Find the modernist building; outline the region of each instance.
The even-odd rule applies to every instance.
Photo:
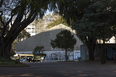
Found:
[[[35,29],[36,25],[35,27],[35,23],[31,23],[24,29],[29,33],[30,33],[31,36],[34,36],[36,34]]]
[[[44,32],[42,32],[25,40],[20,42],[15,45],[16,49],[16,52],[19,53],[32,53],[32,52],[36,46],[44,46],[46,52],[47,51],[63,51],[60,49],[53,49],[51,45],[50,46],[51,39],[55,39],[56,38],[56,34],[60,32],[61,30],[66,29],[70,30],[72,32],[73,35],[74,33],[74,36],[77,40],[77,42],[75,46],[74,50],[80,50],[80,45],[82,45],[82,43],[77,37],[73,30],[71,30],[72,29],[68,27],[63,25],[64,24],[59,24],[61,25],[58,25]]]
[[[47,54],[46,59],[47,61],[52,60],[57,58],[57,60],[62,60],[60,59],[64,60],[64,50],[56,48],[52,48],[51,43],[50,45],[51,39],[55,39],[56,38],[56,34],[57,34],[62,30],[66,29],[70,30],[76,39],[77,41],[76,45],[74,47],[74,52],[69,52],[68,55],[70,55],[70,60],[73,60],[73,57],[76,61],[78,58],[79,56],[80,58],[80,45],[82,45],[82,43],[76,35],[72,29],[62,24],[60,24],[56,26],[51,28],[51,29],[45,31],[40,33],[25,40],[20,42],[15,45],[17,55],[18,54],[25,53],[32,54],[33,51],[36,46],[44,46],[44,50],[46,50],[43,52]]]

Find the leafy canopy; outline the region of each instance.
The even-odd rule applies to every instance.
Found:
[[[53,48],[57,48],[56,47],[63,49],[73,50],[74,48],[75,43],[76,45],[76,38],[75,40],[74,35],[72,35],[70,31],[66,30],[63,30],[57,34],[55,40],[51,40],[51,44]]]
[[[65,24],[63,25],[69,26],[67,23],[66,19],[65,19],[62,17],[59,18],[53,22],[52,22],[46,26],[48,27],[46,28],[50,28],[60,24]]]
[[[43,53],[44,49],[44,46],[36,46],[34,49],[33,54],[35,55],[36,54]]]
[[[88,38],[89,37],[90,37],[97,40],[98,39],[103,39],[105,36],[105,41],[108,41],[112,36],[113,35],[112,30],[112,25],[115,25],[114,21],[115,17],[114,17],[116,14],[114,10],[113,9],[112,5],[111,4],[115,1],[106,0],[108,1],[103,0],[97,1],[93,2],[86,7],[87,8],[83,10],[83,14],[84,13],[81,19],[76,19],[76,20],[74,23],[73,21],[72,28],[76,30],[78,38],[79,37],[85,44]]]

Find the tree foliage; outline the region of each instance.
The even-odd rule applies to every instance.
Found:
[[[33,53],[34,55],[37,54],[43,53],[44,49],[44,46],[36,46],[34,49]]]
[[[99,39],[103,39],[103,35],[105,35],[105,41],[107,41],[112,37],[112,33],[111,26],[113,26],[109,23],[109,19],[111,19],[110,14],[111,13],[107,10],[106,6],[107,8],[107,4],[105,4],[104,3],[103,1],[100,1],[93,3],[88,6],[85,10],[84,12],[85,12],[81,20],[77,19],[77,21],[75,22],[73,22],[73,27],[71,27],[77,31],[77,36],[79,36],[79,37],[85,45],[87,41],[86,41],[88,37],[92,37],[96,39],[96,40]],[[105,31],[103,34],[103,28],[106,28],[104,29]],[[104,8],[103,6],[100,7],[100,5],[102,5],[104,4]],[[99,6],[99,9],[98,7]]]
[[[116,0],[106,0],[108,1],[104,0],[63,0],[60,2],[61,1],[56,1],[58,8],[59,12],[66,20],[69,25],[72,21],[73,22],[73,26],[72,28],[76,30],[78,36],[82,41],[83,43],[87,45],[89,50],[90,50],[90,52],[89,54],[95,55],[94,54],[93,52],[95,47],[94,45],[98,42],[95,41],[98,39],[102,39],[104,43],[110,39],[114,34],[115,36],[115,28],[116,22],[115,24],[116,9],[115,11],[116,5],[115,7]]]
[[[28,38],[31,37],[29,33],[25,30],[22,30],[17,37],[16,40],[18,40],[18,43],[20,41]]]
[[[89,55],[91,55],[91,52],[93,56],[94,54],[94,50],[92,50],[96,47],[93,47],[96,42],[97,39],[102,39],[104,44],[105,44],[105,41],[107,41],[112,37],[114,33],[113,34],[112,26],[115,25],[114,19],[116,18],[112,17],[116,15],[116,14],[114,10],[113,9],[112,5],[111,4],[115,1],[106,0],[108,1],[102,0],[98,1],[95,1],[90,4],[89,5],[85,10],[84,8],[84,12],[82,13],[84,13],[81,19],[77,19],[77,21],[73,22],[72,28],[76,30],[78,36],[82,41],[85,45],[86,44],[89,50]],[[105,48],[104,50],[105,46],[103,49],[104,49],[103,52],[104,55],[103,56],[105,55]],[[93,40],[93,44],[92,46],[92,41]],[[91,40],[88,39],[92,39],[92,40]],[[105,60],[105,57],[104,58]]]
[[[9,57],[10,49],[11,49],[11,45],[16,38],[23,29],[32,22],[34,21],[32,20],[34,20],[36,16],[42,17],[47,9],[48,7],[49,1],[45,0],[0,0],[0,20],[1,24],[0,29],[1,30],[0,33],[1,34],[0,39],[0,57],[3,56],[3,57],[5,56]]]
[[[84,8],[85,10],[87,6],[88,8],[88,6],[91,2],[91,0],[61,0],[63,1],[59,0],[56,0],[51,2],[52,5],[50,6],[56,6],[59,11],[59,13],[62,17],[63,15],[63,19],[64,17],[69,25],[73,22],[77,20],[75,19],[81,19],[84,13],[83,10],[84,12]]]
[[[55,25],[51,23],[55,23],[53,22],[55,21],[61,17],[57,11],[54,12],[51,14],[53,15],[49,14],[42,17],[44,18],[40,19],[41,18],[36,19],[34,23],[36,23],[36,32],[39,33],[45,31],[49,28],[53,27]],[[51,24],[48,26],[46,25]],[[50,25],[51,25],[51,26],[50,27]]]
[[[74,46],[76,43],[76,38],[75,40],[74,35],[72,35],[70,31],[66,30],[64,30],[62,31],[57,34],[55,39],[53,40],[51,40],[51,46],[54,48],[60,48],[65,50],[65,59],[67,62],[67,51],[73,51],[74,47]]]
[[[62,17],[59,18],[53,22],[52,22],[46,26],[48,27],[46,28],[51,28],[55,26],[61,24],[65,24],[63,25],[69,26],[67,23],[66,19],[65,19]]]

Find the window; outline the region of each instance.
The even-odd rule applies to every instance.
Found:
[[[26,29],[30,29],[32,28],[28,28]]]

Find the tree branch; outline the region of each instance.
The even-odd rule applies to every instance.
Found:
[[[3,11],[0,11],[1,15],[0,13],[0,20],[2,24],[4,23],[2,19]]]
[[[64,3],[67,4],[71,3],[77,0],[71,0],[67,2]]]
[[[31,17],[34,13],[35,12],[31,12],[28,17],[28,18],[23,20],[20,24],[21,25],[27,22],[31,19]]]
[[[1,0],[0,3],[0,7],[2,7],[3,1],[4,0]]]
[[[27,19],[26,18],[24,22],[19,24],[18,22],[17,28],[13,29],[12,31],[16,33],[11,33],[11,35],[9,34],[8,33],[7,38],[10,37],[7,41],[7,45],[9,42],[13,42],[15,40],[13,39],[17,39],[16,38],[21,31],[26,27],[28,26],[26,25],[29,25],[32,21],[33,23],[33,21],[37,15],[37,12],[33,13],[35,12],[32,12]],[[16,25],[15,24],[15,26],[16,26]]]
[[[28,27],[26,26],[30,24],[30,23],[34,21],[35,17],[36,17],[38,12],[35,12],[35,11],[31,13],[28,18],[24,20],[24,21],[19,24],[23,26],[19,27],[21,28],[22,31],[25,27]],[[27,25],[25,25],[26,23]]]
[[[12,15],[8,22],[4,23],[3,25],[2,36],[1,34],[2,38],[4,38],[4,34],[5,35],[8,24],[11,22],[12,18]]]

